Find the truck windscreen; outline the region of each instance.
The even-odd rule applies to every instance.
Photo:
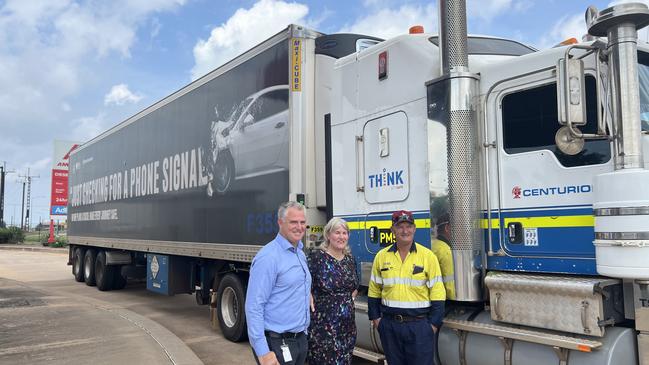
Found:
[[[468,38],[467,44],[468,54],[471,55],[494,55],[519,56],[535,52],[534,49],[515,41],[504,39],[481,37],[477,37],[473,36]],[[429,37],[429,41],[439,47],[439,40],[437,36]]]

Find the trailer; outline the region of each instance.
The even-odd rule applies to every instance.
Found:
[[[194,293],[198,304],[211,305],[211,323],[233,342],[245,339],[246,327],[243,306],[250,262],[258,250],[277,233],[275,208],[285,200],[301,201],[306,207],[308,227],[304,240],[307,250],[319,247],[325,221],[334,216],[346,219],[351,229],[349,242],[362,281],[356,304],[358,337],[355,355],[379,362],[384,361],[378,335],[367,319],[366,292],[374,254],[395,241],[390,231],[390,213],[403,208],[415,212],[417,242],[430,247],[435,241],[441,217],[450,217],[455,297],[449,301],[438,344],[442,364],[649,364],[649,122],[649,44],[637,42],[637,30],[649,24],[649,9],[643,4],[622,4],[600,11],[592,7],[585,14],[590,37],[542,51],[502,37],[467,36],[463,1],[440,1],[440,34],[424,33],[419,27],[389,40],[354,34],[324,34],[294,25],[79,147],[71,154],[69,218],[70,262],[75,279],[103,290],[119,290],[129,278],[146,277],[148,289],[166,295]]]
[[[316,93],[326,93],[321,89],[316,90],[315,69],[321,58],[336,59],[379,42],[378,38],[347,34],[329,36],[295,25],[291,26],[229,62],[82,145],[71,157],[70,167],[69,238],[69,261],[75,279],[104,291],[122,289],[128,278],[147,278],[147,289],[165,295],[194,293],[198,304],[212,306],[212,325],[220,328],[226,338],[237,342],[247,336],[243,307],[249,267],[256,252],[277,234],[277,207],[283,200],[297,200],[307,205],[308,228],[305,243],[312,248],[321,242],[326,216],[324,201],[325,188],[323,175],[324,151],[316,154],[315,133],[321,136],[325,127],[315,125]]]

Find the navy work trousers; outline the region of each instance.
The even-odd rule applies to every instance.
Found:
[[[437,351],[434,339],[434,333],[430,323],[425,319],[414,321],[404,322],[400,322],[388,317],[383,317],[380,322],[378,329],[383,349],[388,365],[432,365]]]

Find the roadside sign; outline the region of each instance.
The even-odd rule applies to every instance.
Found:
[[[67,215],[68,193],[68,177],[69,157],[72,151],[82,143],[68,141],[54,140],[54,152],[52,168],[51,197],[51,204],[50,215]]]

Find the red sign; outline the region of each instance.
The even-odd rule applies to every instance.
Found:
[[[51,202],[51,206],[67,206],[68,198],[68,171],[64,170],[58,170],[54,169],[52,172],[52,179]]]
[[[75,142],[54,140],[54,157],[52,161],[51,201],[50,211],[50,215],[67,215],[68,191],[68,177],[69,161],[70,155],[80,144]]]

